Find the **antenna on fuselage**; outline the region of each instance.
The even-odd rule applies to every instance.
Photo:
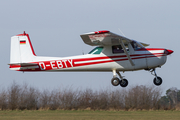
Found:
[[[122,32],[120,28],[118,28],[118,29],[124,37],[126,37],[124,33]]]
[[[84,55],[84,43],[82,46],[82,55]]]
[[[84,50],[82,50],[82,54],[84,55]]]

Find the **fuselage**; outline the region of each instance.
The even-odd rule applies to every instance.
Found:
[[[105,52],[106,50],[103,51],[107,54],[102,53],[98,54],[89,54],[76,56],[68,57],[48,57],[34,56],[34,61],[27,61],[27,63],[35,63],[38,65],[36,66],[26,66],[24,67],[16,65],[17,66],[10,66],[11,69],[19,71],[111,71],[115,69],[119,71],[131,71],[143,69],[149,69],[159,67],[165,64],[167,58],[167,54],[165,53],[166,49],[152,48],[144,48],[131,52],[130,56],[133,61],[136,64],[133,66],[131,65],[125,53],[115,54],[107,53]]]

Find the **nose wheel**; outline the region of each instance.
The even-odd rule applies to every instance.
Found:
[[[162,84],[162,78],[157,76],[158,77],[155,77],[153,81],[154,83],[154,84],[158,86]]]
[[[162,78],[158,76],[157,75],[155,69],[154,69],[150,71],[152,75],[156,76],[155,77],[153,81],[153,83],[157,86],[161,85],[162,83]],[[154,71],[154,75],[153,73]]]
[[[111,83],[113,86],[117,86],[120,85],[122,87],[126,87],[128,84],[128,80],[127,79],[123,79],[123,78],[119,72],[115,70],[113,70],[113,76],[115,76],[111,79]],[[120,79],[117,77],[116,72],[120,78]]]

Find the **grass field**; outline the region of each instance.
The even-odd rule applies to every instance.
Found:
[[[55,110],[41,111],[36,110],[36,111],[29,110],[25,110],[23,111],[0,111],[0,120],[7,120],[11,119],[16,120],[29,120],[33,119],[44,120],[53,120],[57,119],[68,120],[126,120],[124,119],[129,120],[180,120],[180,111],[91,111],[87,110],[83,111],[82,110],[74,111]]]

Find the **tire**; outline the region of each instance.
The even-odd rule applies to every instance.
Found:
[[[162,84],[162,78],[161,77],[157,77],[157,78],[156,80],[156,76],[153,81],[156,86],[158,86]]]
[[[111,79],[111,84],[114,86],[118,86],[120,82],[119,78],[115,77]]]
[[[122,87],[126,87],[128,84],[128,80],[126,79],[122,79],[124,80],[120,80],[120,86]]]

